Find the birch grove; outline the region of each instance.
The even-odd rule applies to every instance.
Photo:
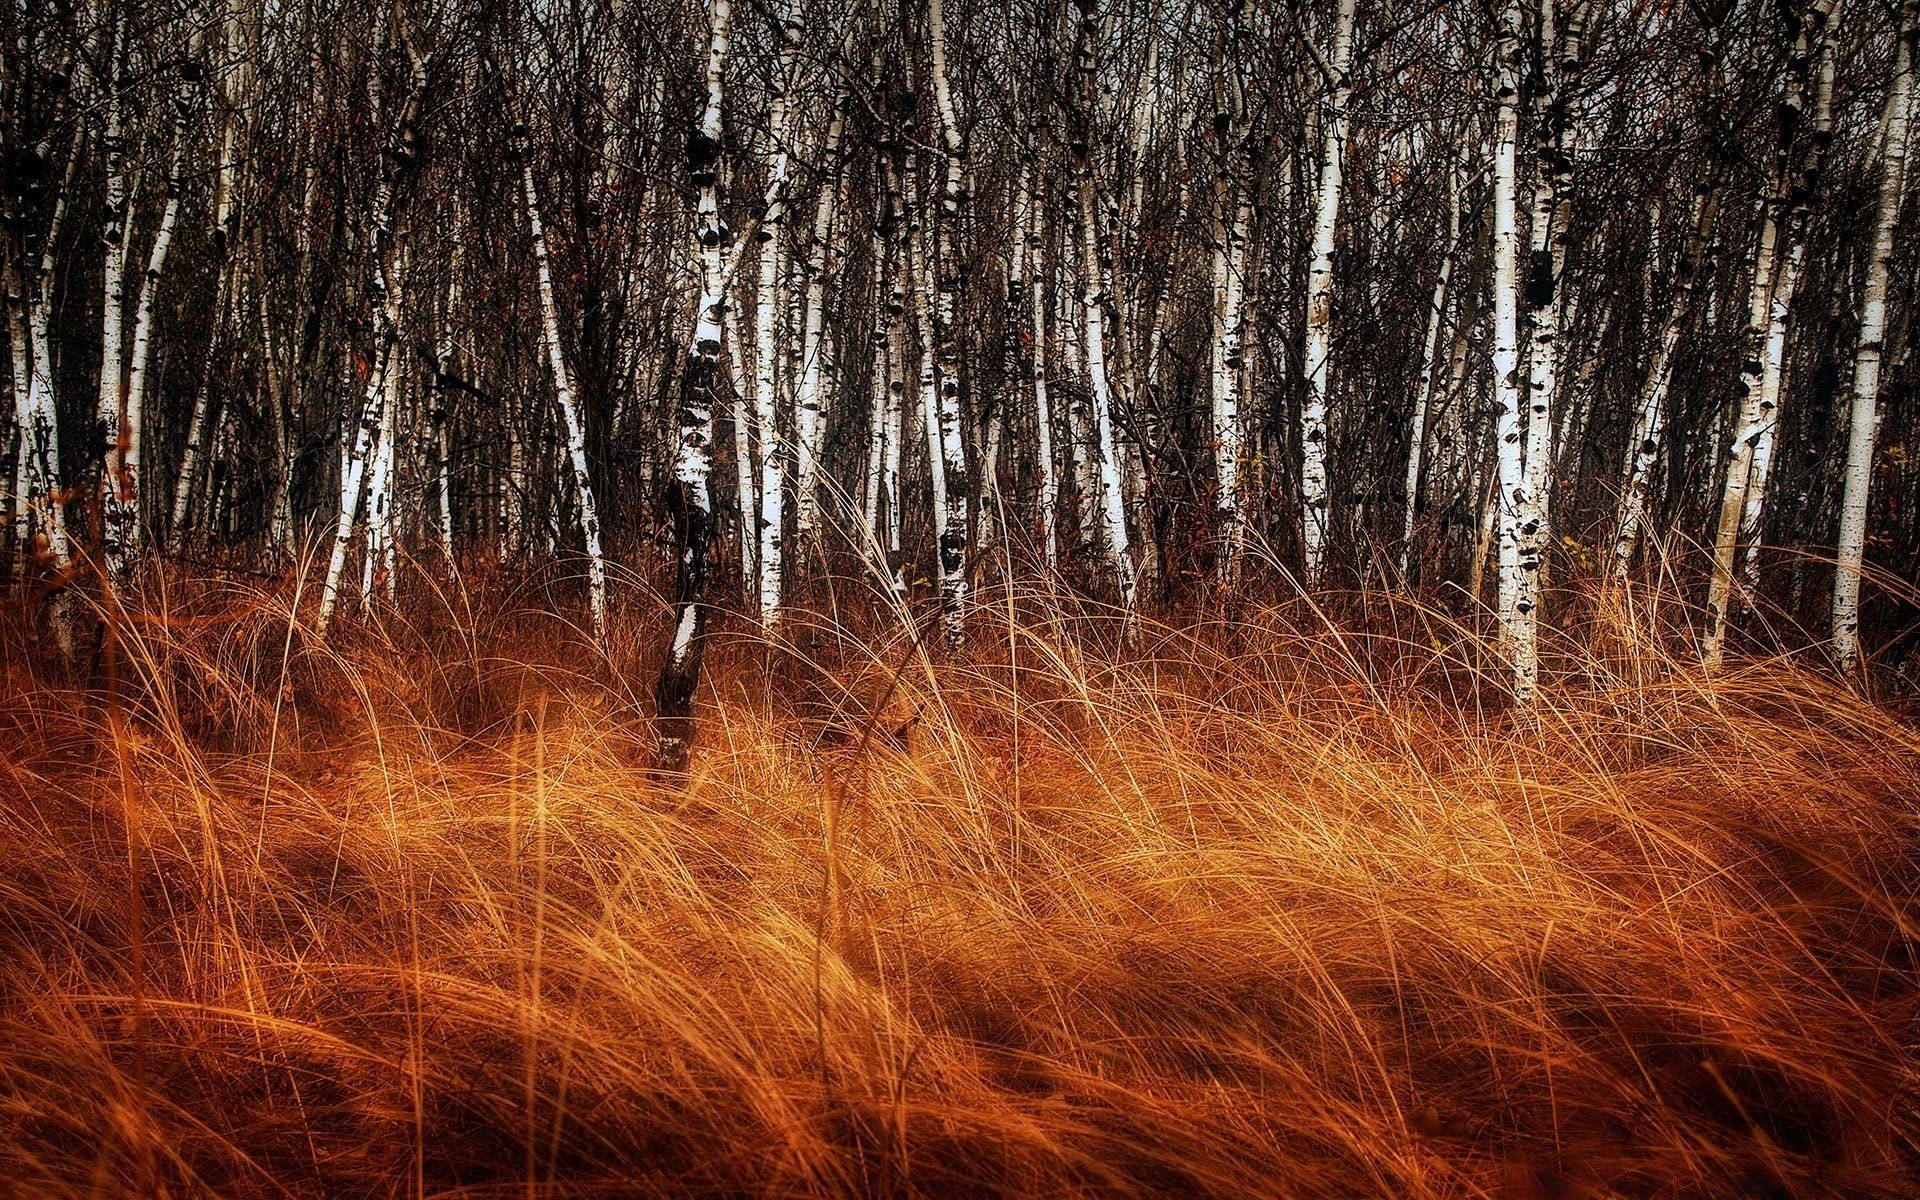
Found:
[[[1134,634],[1218,602],[1305,603],[1335,621],[1384,581],[1484,637],[1489,680],[1522,706],[1570,669],[1554,633],[1652,588],[1682,604],[1700,666],[1830,637],[1834,661],[1864,687],[1920,678],[1908,579],[1920,557],[1912,209],[1914,6],[1794,0],[1633,9],[1574,0],[1289,6],[1096,0],[1005,13],[962,0],[883,5],[494,5],[485,0],[262,6],[224,0],[26,7],[4,44],[7,575],[39,632],[73,640],[53,611],[151,587],[177,564],[298,577],[300,620],[321,637],[452,587],[527,586],[619,670],[652,663],[664,767],[688,770],[709,634],[737,630],[794,649],[821,620],[854,621],[853,579],[930,654],[973,653],[996,611],[1040,591],[1123,613]]]

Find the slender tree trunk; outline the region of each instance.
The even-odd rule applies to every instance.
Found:
[[[835,389],[825,350],[825,322],[830,268],[834,266],[834,237],[836,206],[840,184],[839,161],[850,93],[844,83],[838,92],[821,154],[821,176],[809,246],[806,294],[802,328],[802,362],[795,398],[795,529],[802,554],[810,551],[818,535],[820,462]]]
[[[1519,4],[1511,0],[1502,8],[1496,50],[1496,118],[1493,172],[1493,335],[1492,358],[1499,505],[1498,560],[1498,614],[1502,648],[1510,660],[1515,700],[1530,704],[1537,689],[1535,562],[1524,557],[1532,536],[1525,523],[1536,518],[1525,457],[1526,433],[1521,404],[1518,355],[1517,186]]]
[[[1022,334],[1028,307],[1027,257],[1033,183],[1032,157],[1030,151],[1020,164],[1017,185],[1010,189],[1010,237],[1007,249],[1007,278],[1003,316],[1001,387],[996,402],[998,413],[1006,422],[1014,422],[1026,388],[1030,386],[1031,358],[1027,338]],[[1005,505],[998,482],[997,469],[992,482],[997,507],[1004,512]]]
[[[897,559],[902,550],[903,499],[901,492],[901,477],[908,410],[906,373],[909,359],[909,293],[912,289],[913,263],[911,236],[903,204],[900,174],[889,156],[881,162],[887,190],[887,236],[891,246],[891,270],[887,277],[887,373],[886,446],[883,464],[884,489],[887,501],[887,553]],[[904,575],[897,560],[890,574],[896,591],[904,591]]]
[[[99,435],[100,475],[98,498],[103,579],[115,588],[125,584],[131,568],[137,518],[137,497],[126,469],[126,450],[129,439],[126,421],[126,381],[124,371],[124,311],[129,203],[125,161],[121,59],[124,52],[125,22],[123,17],[116,29],[109,68],[106,120],[100,146],[106,163],[103,279],[102,354],[94,425]]]
[[[1676,270],[1675,292],[1667,307],[1654,357],[1635,409],[1621,496],[1620,518],[1613,551],[1614,580],[1625,582],[1642,532],[1661,451],[1666,421],[1666,400],[1677,350],[1694,297],[1698,272],[1717,207],[1710,179],[1694,197],[1690,235]]]
[[[1814,0],[1801,15],[1795,43],[1787,68],[1773,172],[1761,205],[1761,223],[1747,314],[1746,349],[1740,379],[1740,404],[1731,438],[1715,536],[1708,600],[1708,629],[1702,648],[1702,661],[1711,670],[1722,662],[1735,580],[1736,551],[1743,528],[1757,524],[1757,507],[1750,522],[1748,496],[1756,481],[1755,461],[1776,417],[1778,369],[1770,360],[1776,345],[1773,333],[1776,319],[1780,322],[1782,348],[1787,312],[1775,302],[1795,255],[1799,218],[1804,214],[1824,145],[1832,83],[1833,60],[1823,41],[1828,0]],[[1797,182],[1793,180],[1792,160],[1800,119],[1807,106],[1809,68],[1816,53],[1823,61],[1815,91],[1813,128]]]
[[[784,15],[780,21],[781,53],[773,84],[770,121],[772,152],[764,218],[759,229],[759,273],[755,312],[754,417],[759,453],[757,536],[757,609],[762,631],[769,634],[778,627],[783,590],[784,548],[785,453],[779,431],[779,290],[784,277],[786,190],[790,168],[791,106],[788,94],[800,41],[799,26]]]
[[[166,186],[167,198],[142,279],[135,307],[135,319],[125,401],[126,429],[123,471],[132,500],[133,520],[128,529],[131,547],[137,552],[142,540],[140,513],[145,398],[159,285],[172,244],[179,212],[182,170],[187,142],[186,101],[184,95],[177,99],[173,151]]]
[[[885,544],[879,523],[881,496],[884,483],[883,471],[887,444],[889,319],[886,299],[889,268],[888,241],[883,227],[884,217],[877,215],[871,239],[871,259],[873,266],[873,328],[870,340],[871,366],[869,385],[868,436],[862,496],[862,553],[884,548]]]
[[[1047,229],[1044,181],[1035,177],[1027,241],[1029,298],[1030,304],[1034,414],[1036,435],[1035,456],[1035,477],[1044,565],[1050,579],[1059,568],[1058,490],[1053,439],[1053,415],[1050,401],[1047,346],[1049,325],[1046,282],[1049,277],[1046,255]]]
[[[1098,246],[1097,217],[1090,160],[1084,156],[1079,184],[1081,225],[1083,240],[1084,326],[1095,436],[1094,455],[1097,476],[1100,546],[1109,570],[1114,574],[1123,611],[1131,617],[1135,608],[1135,572],[1130,550],[1114,429],[1114,402],[1108,374],[1105,327],[1106,296]]]
[[[1438,365],[1438,350],[1447,311],[1449,285],[1460,240],[1462,211],[1461,194],[1463,167],[1456,161],[1449,174],[1449,219],[1445,245],[1429,308],[1416,396],[1409,437],[1409,450],[1406,480],[1406,505],[1401,543],[1399,573],[1403,582],[1410,579],[1410,558],[1427,434],[1427,415]]]
[[[1899,17],[1899,42],[1885,107],[1881,176],[1873,242],[1861,302],[1861,326],[1853,371],[1851,416],[1836,558],[1837,562],[1832,608],[1834,657],[1842,673],[1851,674],[1857,667],[1860,588],[1878,417],[1877,399],[1886,325],[1886,311],[1895,232],[1900,213],[1913,104],[1916,28],[1920,2],[1903,0]]]
[[[1527,353],[1527,404],[1525,430],[1526,507],[1520,526],[1522,571],[1530,577],[1535,624],[1547,569],[1546,552],[1551,540],[1554,411],[1561,402],[1558,371],[1565,300],[1562,291],[1577,124],[1569,81],[1578,77],[1583,61],[1584,26],[1579,6],[1574,6],[1564,35],[1556,28],[1556,0],[1540,0],[1536,25],[1540,82],[1534,90],[1535,164],[1531,219],[1532,244],[1526,283]]]
[[[934,341],[938,365],[938,406],[929,432],[937,430],[941,467],[937,476],[944,490],[943,519],[936,522],[942,620],[945,642],[957,650],[965,641],[965,610],[971,549],[969,544],[971,487],[968,476],[962,427],[960,361],[955,323],[959,265],[954,240],[958,235],[966,153],[949,81],[946,29],[942,0],[928,0],[928,14],[931,79],[943,137],[943,175],[940,210],[934,233],[934,251],[924,268],[936,286]]]
[[[315,625],[316,635],[324,639],[337,606],[340,583],[353,538],[372,453],[383,426],[387,394],[386,375],[395,368],[398,297],[384,301],[388,308],[388,318],[380,323],[377,363],[371,371],[358,425],[352,441],[346,467],[342,473],[334,534]]]
[[[730,410],[736,472],[736,512],[743,607],[752,615],[757,615],[760,595],[759,539],[758,528],[760,516],[758,460],[755,453],[757,423],[750,384],[751,376],[742,357],[743,340],[740,334],[737,305],[726,302],[721,326],[729,357],[731,392]]]
[[[217,124],[218,153],[210,231],[215,253],[215,307],[179,469],[176,476],[166,532],[168,548],[177,550],[189,531],[186,526],[196,479],[204,456],[205,433],[217,352],[229,319],[235,313],[235,234],[237,210],[238,135],[252,93],[253,66],[258,50],[258,29],[243,21],[241,5],[227,5],[223,43],[227,55],[238,62],[226,83]],[[302,211],[302,237],[311,211]],[[304,287],[295,285],[294,294],[305,295]],[[269,355],[269,372],[279,369]]]
[[[1329,509],[1327,454],[1327,418],[1331,384],[1333,258],[1342,185],[1351,82],[1349,78],[1356,0],[1340,0],[1335,22],[1331,54],[1326,63],[1328,96],[1323,116],[1322,149],[1307,286],[1304,359],[1307,388],[1302,408],[1302,462],[1301,491],[1305,583],[1317,587],[1325,575]]]
[[[435,533],[443,563],[451,571],[456,561],[451,459],[450,400],[461,365],[456,331],[463,294],[466,231],[463,206],[456,197],[452,228],[453,244],[441,316],[440,332],[436,347],[435,377],[431,394],[430,429],[432,440],[432,470],[436,500]]]
[[[1212,257],[1213,306],[1211,375],[1212,425],[1216,483],[1216,518],[1219,546],[1217,561],[1219,578],[1230,583],[1237,579],[1247,528],[1241,495],[1240,468],[1246,450],[1240,407],[1243,360],[1243,304],[1251,205],[1242,185],[1233,178],[1231,145],[1223,148],[1216,199],[1216,234]]]
[[[1804,240],[1796,240],[1786,253],[1770,304],[1760,406],[1764,418],[1754,441],[1747,487],[1741,513],[1739,540],[1742,545],[1741,598],[1749,603],[1758,587],[1758,554],[1764,503],[1768,492],[1779,418],[1779,407],[1785,372],[1785,353],[1789,315],[1803,270],[1806,247]]]
[[[392,491],[394,480],[396,423],[398,414],[400,371],[391,363],[384,375],[380,425],[374,440],[366,502],[367,517],[364,525],[360,601],[363,612],[371,608],[376,582],[383,587],[390,610],[395,596],[392,551]]]
[[[674,523],[678,551],[674,633],[654,692],[661,737],[655,767],[666,778],[683,777],[689,765],[694,731],[693,703],[699,683],[706,638],[708,573],[713,521],[711,486],[713,422],[727,284],[723,246],[726,235],[720,219],[717,170],[723,146],[724,79],[731,27],[731,0],[709,0],[711,33],[705,71],[706,96],[699,125],[688,144],[689,179],[697,194],[695,237],[700,261],[701,289],[679,395],[678,432],[668,504]]]
[[[576,401],[573,380],[565,359],[551,273],[550,259],[530,159],[522,162],[523,193],[534,251],[546,353],[554,382],[556,401],[567,436],[567,452],[574,480],[577,511],[588,559],[590,611],[596,640],[604,646],[608,635],[606,567],[602,549],[600,521],[587,462],[585,426]]]
[[[928,448],[933,530],[935,534],[942,628],[947,645],[958,648],[965,638],[964,614],[968,525],[964,454],[959,424],[957,380],[945,378],[939,366],[958,369],[939,349],[943,336],[934,294],[936,266],[932,262],[917,183],[917,155],[909,148],[905,165],[908,217],[907,247],[920,359],[919,389],[922,421]]]
[[[6,256],[3,268],[14,410],[12,436],[14,451],[12,488],[8,497],[10,525],[13,531],[8,582],[17,583],[22,576],[30,552],[33,522],[31,470],[32,466],[31,427],[31,365],[25,312],[26,302],[23,288],[15,265],[13,248],[10,244],[0,249]]]
[[[385,417],[388,372],[400,369],[397,360],[404,351],[400,338],[403,293],[407,272],[406,240],[395,230],[394,214],[399,176],[417,159],[414,124],[429,75],[426,61],[401,34],[412,65],[411,90],[400,110],[393,137],[383,156],[370,214],[373,260],[370,294],[374,331],[373,357],[357,428],[342,465],[338,510],[330,556],[316,618],[316,635],[324,638],[337,605],[340,583],[360,510],[370,457]],[[369,81],[370,107],[378,111],[378,75]],[[223,433],[228,424],[231,409],[223,409],[219,430]],[[215,462],[221,461],[221,433],[216,433]]]

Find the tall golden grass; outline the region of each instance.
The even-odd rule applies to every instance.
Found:
[[[1702,676],[1644,594],[1553,648],[1560,671],[1531,715],[1503,710],[1470,632],[1376,596],[1395,637],[1341,630],[1304,607],[1251,608],[1181,628],[1147,625],[1134,648],[1035,596],[981,608],[969,658],[933,659],[902,631],[793,627],[783,649],[743,641],[714,651],[694,778],[671,789],[649,780],[644,653],[660,623],[639,613],[606,658],[536,614],[442,602],[311,642],[287,586],[173,578],[125,615],[89,690],[56,679],[8,629],[0,756],[0,1190],[24,1195],[317,1196],[1911,1196],[1920,1185],[1915,1045],[1920,730],[1906,717],[1784,657]]]

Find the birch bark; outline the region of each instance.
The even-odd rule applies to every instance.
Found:
[[[1613,574],[1616,582],[1625,581],[1640,539],[1662,449],[1666,420],[1666,399],[1678,347],[1694,297],[1698,271],[1718,205],[1710,180],[1694,197],[1692,229],[1675,272],[1675,292],[1668,305],[1648,375],[1635,406],[1624,479],[1621,488],[1621,511],[1613,551]]]
[[[1427,417],[1438,365],[1438,350],[1447,311],[1449,286],[1461,235],[1463,165],[1456,161],[1449,173],[1449,211],[1446,241],[1429,308],[1417,391],[1411,423],[1406,481],[1406,506],[1402,533],[1399,572],[1402,581],[1410,580],[1410,556],[1419,497],[1427,432]]]
[[[1755,458],[1774,420],[1777,392],[1769,393],[1768,379],[1778,367],[1771,367],[1776,294],[1794,254],[1796,213],[1804,207],[1825,141],[1819,129],[1826,119],[1818,113],[1831,93],[1832,59],[1825,49],[1825,26],[1832,0],[1814,0],[1803,10],[1786,9],[1795,41],[1788,58],[1771,176],[1760,203],[1760,222],[1747,315],[1745,355],[1740,376],[1740,402],[1730,442],[1714,542],[1707,608],[1709,625],[1702,647],[1702,661],[1711,670],[1722,662],[1735,580],[1736,552],[1743,527],[1748,525],[1748,494],[1755,481]],[[1800,179],[1794,180],[1793,161],[1800,126],[1808,106],[1809,77],[1814,56],[1822,58],[1821,81],[1814,86],[1815,131],[1803,149]],[[1784,334],[1785,311],[1778,314]]]
[[[731,28],[731,0],[709,0],[710,37],[705,67],[705,100],[698,127],[687,144],[689,179],[697,193],[695,238],[700,266],[700,293],[679,394],[678,431],[668,502],[674,520],[677,550],[674,632],[654,693],[660,736],[655,769],[666,778],[684,777],[689,765],[694,731],[693,701],[699,683],[706,638],[708,573],[713,521],[711,486],[713,419],[727,284],[724,262],[725,229],[720,220],[717,170],[722,149],[725,75]]]
[[[1533,592],[1535,563],[1527,562],[1522,551],[1530,536],[1524,525],[1535,515],[1525,457],[1526,434],[1521,402],[1518,358],[1517,187],[1519,3],[1511,0],[1501,9],[1496,46],[1496,114],[1494,139],[1492,267],[1493,329],[1492,358],[1495,444],[1498,463],[1498,616],[1501,645],[1511,664],[1514,699],[1525,705],[1533,700],[1537,687],[1536,606]]]
[[[1912,117],[1918,2],[1904,0],[1899,11],[1899,40],[1885,108],[1881,174],[1872,248],[1862,292],[1860,333],[1853,368],[1851,416],[1836,557],[1837,566],[1832,604],[1834,658],[1843,674],[1852,674],[1859,660],[1858,635],[1860,591],[1878,417],[1879,378],[1885,338],[1887,299],[1894,247],[1894,236],[1900,213]]]
[[[565,358],[552,279],[550,256],[529,156],[522,161],[523,195],[534,253],[543,324],[543,340],[555,390],[555,396],[567,439],[567,455],[573,475],[577,513],[588,561],[589,603],[595,638],[603,646],[608,637],[607,578],[598,511],[587,460],[585,425],[576,399],[574,383]]]
[[[1322,146],[1306,297],[1305,340],[1303,354],[1307,387],[1302,409],[1302,530],[1305,583],[1317,587],[1325,575],[1329,495],[1327,463],[1327,418],[1331,387],[1333,259],[1343,176],[1348,110],[1351,92],[1350,68],[1356,0],[1339,0],[1330,54],[1323,64],[1328,92],[1322,119]]]

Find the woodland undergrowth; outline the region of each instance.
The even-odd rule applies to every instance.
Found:
[[[1915,888],[1920,884],[1920,728],[1896,705],[1863,697],[1805,658],[1753,656],[1707,676],[1687,654],[1685,608],[1654,593],[1619,593],[1549,647],[1553,676],[1527,712],[1502,703],[1493,654],[1469,628],[1386,594],[1353,598],[1336,614],[1304,604],[1247,604],[1123,632],[1045,595],[983,596],[965,655],[923,647],[907,622],[793,619],[774,644],[724,634],[710,653],[692,778],[654,780],[646,703],[661,617],[636,605],[610,647],[528,605],[442,593],[312,639],[291,584],[200,575],[155,580],[83,672],[56,671],[22,619],[6,626],[0,722],[0,1190],[25,1195],[315,1196],[1907,1196],[1920,1189]]]

